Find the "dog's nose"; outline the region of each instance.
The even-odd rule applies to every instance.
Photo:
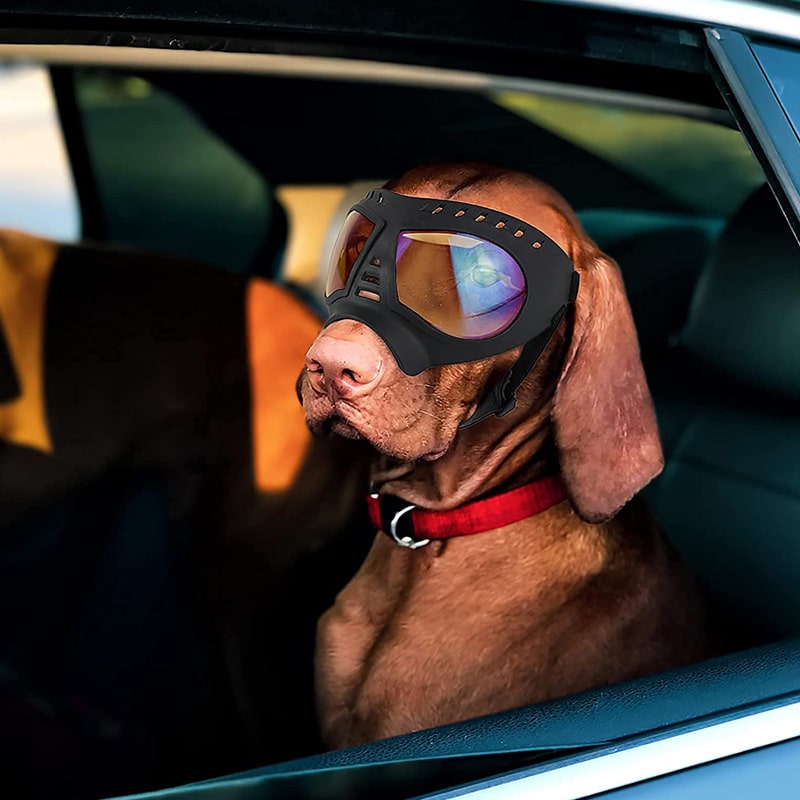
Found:
[[[382,360],[380,354],[361,342],[324,334],[315,341],[307,354],[305,364],[310,382],[314,390],[321,394],[326,393],[333,399],[337,397],[349,398],[368,393],[379,379],[382,369]]]

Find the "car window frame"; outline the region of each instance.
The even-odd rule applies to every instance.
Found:
[[[794,221],[793,227],[795,234],[800,236],[800,225],[797,221],[800,211],[800,195],[796,192],[800,182],[789,175],[782,178],[778,168],[784,165],[784,159],[779,150],[768,155],[763,151],[762,136],[764,141],[769,143],[775,132],[770,125],[766,125],[763,114],[768,109],[753,108],[749,117],[742,112],[739,105],[739,95],[734,94],[730,102],[732,110],[742,122],[743,129],[748,140],[753,142],[757,157],[761,154],[760,160],[768,176],[775,176],[769,180],[777,194],[780,188],[788,194],[783,201],[790,213],[785,212],[790,221]],[[727,75],[723,70],[721,79],[726,88],[732,79],[740,75],[742,64],[748,64],[747,53],[743,52],[734,59],[734,67],[729,67]],[[738,91],[744,101],[748,101],[746,88],[743,84]],[[760,138],[755,130],[750,130],[754,123],[757,130],[759,122],[764,129]],[[763,89],[756,76],[748,74],[748,80],[753,80]],[[737,37],[746,41],[744,36],[731,31],[732,38]],[[793,200],[789,195],[789,190],[793,190],[797,198]],[[732,95],[730,91],[722,93],[726,98]],[[713,50],[714,45],[709,41],[709,47]],[[769,89],[768,81],[765,88]],[[721,60],[718,56],[716,63]]]
[[[795,237],[800,245],[800,140],[790,119],[775,93],[751,45],[750,37],[737,31],[719,28],[707,28],[706,35],[709,53],[709,67],[730,110],[755,156],[763,168],[766,178]]]

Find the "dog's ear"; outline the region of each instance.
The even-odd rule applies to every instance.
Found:
[[[608,519],[663,469],[663,456],[652,400],[641,363],[637,335],[619,270],[615,262],[592,247],[576,264],[582,279],[574,309],[571,339],[556,390],[552,415],[562,474],[575,509],[585,521],[598,522]]]

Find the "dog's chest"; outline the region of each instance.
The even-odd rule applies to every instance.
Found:
[[[328,744],[337,747],[431,726],[524,703],[556,692],[558,670],[550,669],[562,655],[552,645],[562,621],[559,611],[571,592],[555,587],[534,563],[521,568],[510,555],[445,552],[438,558],[430,552],[402,550],[380,535],[360,571],[339,596],[336,603],[319,621],[317,647],[317,702],[323,734]]]

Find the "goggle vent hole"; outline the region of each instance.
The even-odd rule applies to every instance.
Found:
[[[437,214],[443,211],[443,206],[438,206],[437,208],[433,209],[431,213],[433,214]]]
[[[380,302],[380,295],[378,292],[365,289],[359,289],[357,292],[357,296],[377,302]]]
[[[460,217],[465,215],[466,211],[465,209],[460,209],[462,210],[457,211],[454,216],[456,217]]]
[[[541,248],[542,244],[541,242],[537,241],[536,241],[532,243],[532,247],[536,249],[537,249]]]
[[[518,228],[514,234],[515,238],[521,238],[524,234],[525,233],[524,229],[520,228],[519,229]]]
[[[485,220],[486,219],[486,215],[484,214],[479,214],[475,219],[476,222],[481,222]]]
[[[501,229],[505,227],[506,223],[504,220],[500,220],[495,226],[496,229]]]

